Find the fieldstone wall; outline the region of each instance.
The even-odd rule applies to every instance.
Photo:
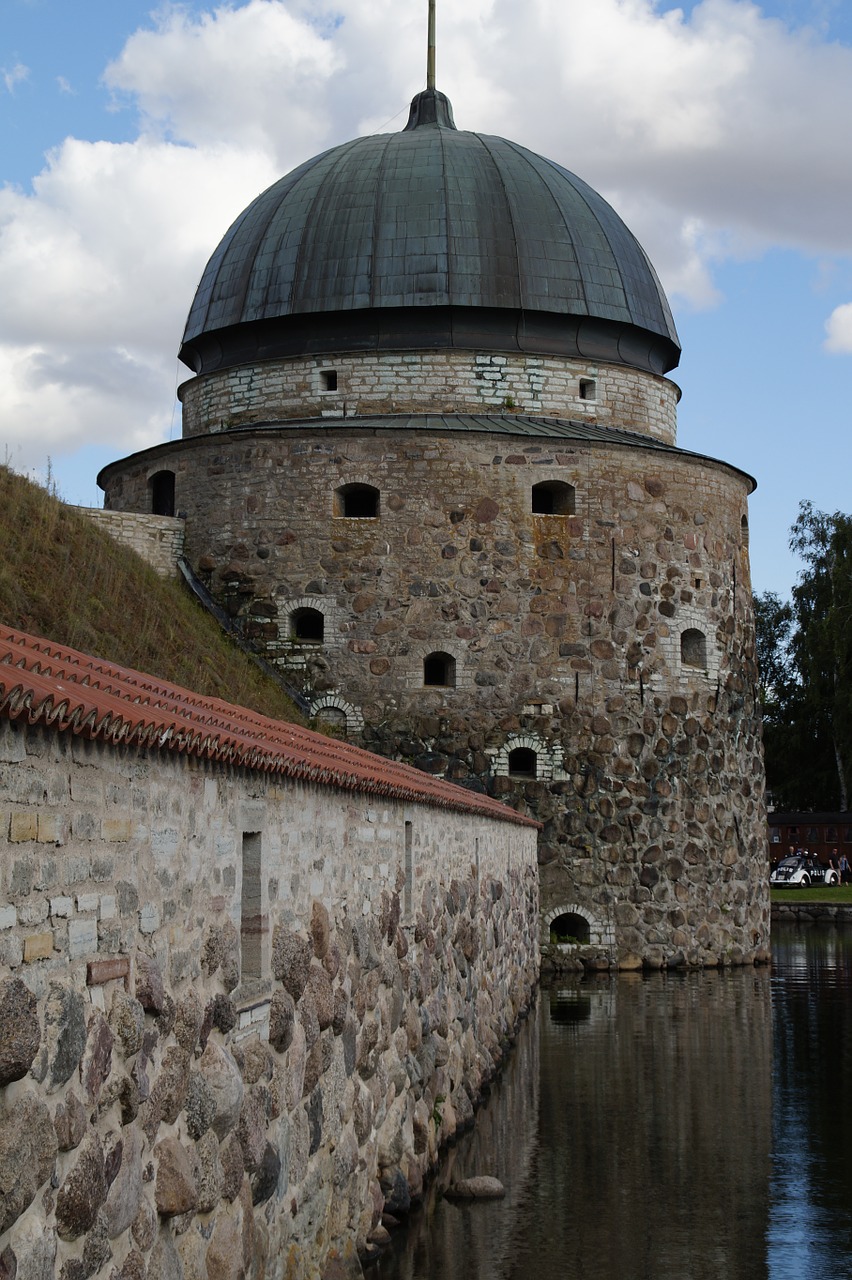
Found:
[[[478,1097],[530,1002],[537,977],[535,828],[220,768],[175,755],[141,753],[3,721],[0,725],[0,1164],[0,1274],[22,1280],[309,1277],[354,1274],[384,1236],[379,1221],[386,1203],[403,1213],[446,1141],[471,1118]]]
[[[76,506],[76,510],[103,528],[118,542],[133,549],[163,577],[175,576],[178,561],[183,554],[184,542],[184,521],[178,518],[141,513],[135,515],[125,512]]]
[[[223,431],[267,420],[419,413],[497,413],[510,412],[586,420],[613,427],[640,432],[673,444],[676,436],[676,408],[680,393],[674,382],[624,366],[574,360],[556,356],[539,357],[441,350],[410,353],[343,354],[333,357],[299,358],[260,362],[194,378],[181,386],[184,436]],[[324,389],[331,380],[334,390]]]

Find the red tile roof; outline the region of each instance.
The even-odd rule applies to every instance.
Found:
[[[11,720],[20,719],[118,745],[163,749],[324,785],[477,814],[524,825],[540,825],[495,800],[340,741],[292,724],[275,720],[215,698],[209,698],[130,669],[119,667],[56,644],[0,625],[0,715]]]

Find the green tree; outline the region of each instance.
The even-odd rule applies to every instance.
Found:
[[[829,515],[815,510],[810,502],[802,502],[790,539],[791,548],[801,556],[806,565],[793,589],[794,628],[792,650],[804,712],[822,743],[823,753],[829,746],[836,773],[835,795],[842,810],[848,809],[848,783],[852,761],[852,518],[839,512]]]
[[[757,657],[760,677],[759,691],[764,717],[771,717],[785,706],[793,679],[792,662],[790,651],[793,616],[792,606],[774,593],[768,592],[754,596]]]
[[[770,592],[754,599],[758,658],[760,664],[767,782],[775,807],[797,810],[847,810],[852,753],[852,518],[839,512],[830,515],[816,510],[810,502],[802,502],[790,536],[790,544],[804,562],[789,605]]]

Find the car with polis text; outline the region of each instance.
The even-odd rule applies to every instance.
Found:
[[[782,859],[771,873],[770,882],[771,887],[807,887],[811,885],[836,885],[840,883],[839,873],[833,868],[812,857],[801,855],[794,855]]]

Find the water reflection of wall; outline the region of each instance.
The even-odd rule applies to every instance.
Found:
[[[539,1025],[540,1007],[524,1026],[506,1068],[492,1090],[488,1103],[477,1113],[476,1126],[450,1150],[434,1183],[430,1186],[423,1210],[412,1215],[408,1228],[396,1237],[391,1251],[382,1258],[371,1274],[382,1280],[490,1280],[508,1273],[515,1242],[527,1217],[539,1130]],[[472,1203],[443,1200],[443,1192],[453,1181],[483,1173],[498,1177],[507,1189],[505,1200]]]
[[[381,1280],[526,1280],[553,1275],[566,1280],[757,1280],[765,1277],[771,1142],[771,1044],[770,975],[765,969],[694,974],[604,977],[543,990],[536,1022],[531,1020],[489,1106],[478,1115],[477,1131],[453,1152],[441,1182],[473,1172],[496,1172],[508,1185],[506,1201],[462,1207],[439,1202],[432,1211],[431,1230],[416,1226],[397,1246],[399,1257],[382,1262]]]

